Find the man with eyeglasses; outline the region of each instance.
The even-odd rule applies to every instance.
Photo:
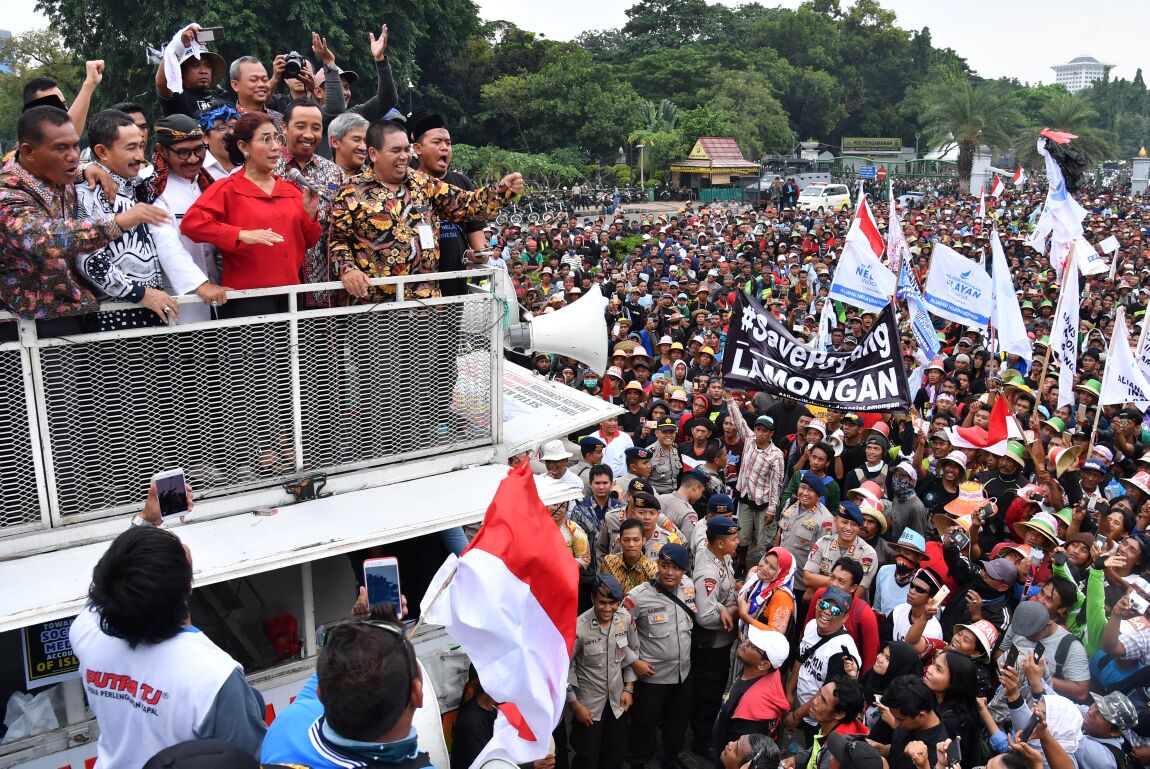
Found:
[[[808,737],[813,733],[817,723],[810,715],[812,698],[834,674],[842,672],[846,655],[859,666],[860,655],[854,639],[844,627],[852,601],[851,595],[840,587],[828,587],[816,604],[815,618],[807,623],[800,641],[797,658],[788,681],[788,698],[792,705],[792,713],[787,720],[788,727],[793,729],[804,723]]]
[[[149,191],[155,196],[155,204],[166,208],[174,218],[172,227],[179,239],[179,243],[199,269],[206,275],[213,289],[205,291],[208,303],[226,304],[226,288],[220,288],[220,261],[218,249],[209,243],[196,243],[178,232],[178,224],[188,209],[215,180],[204,168],[208,150],[204,133],[199,123],[186,115],[177,113],[160,119],[155,126],[156,144],[153,161],[155,172],[148,182]],[[179,319],[180,324],[211,320],[210,306],[184,304]],[[170,293],[175,291],[171,281],[165,281],[165,288]]]

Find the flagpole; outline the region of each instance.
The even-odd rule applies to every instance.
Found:
[[[1087,450],[1085,454],[1088,458],[1092,453],[1095,443],[1102,410],[1101,395],[1100,391],[1094,419]],[[1116,313],[1115,322],[1115,327],[1124,322],[1125,308],[1119,305]],[[1107,357],[1110,361],[1110,349],[1116,337],[1112,335],[1111,340],[1106,340],[1102,334],[1108,353]]]
[[[1053,344],[1055,340],[1050,339],[1044,359],[1041,378],[1035,383],[1040,391],[1047,375],[1052,353]],[[1062,305],[1065,298],[1065,290],[1060,290],[1059,294],[1059,298],[1055,308],[1054,318],[1059,317]],[[1059,288],[1064,288],[1066,270],[1071,268],[1072,264],[1070,259],[1068,258],[1065,269],[1059,276]]]
[[[408,633],[408,638],[414,638],[415,634],[424,623],[426,617],[452,581],[457,572],[457,565],[455,565],[441,585],[426,608],[421,611],[421,615],[416,623]]]

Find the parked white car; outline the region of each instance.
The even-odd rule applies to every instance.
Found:
[[[821,212],[828,210],[842,210],[849,209],[851,205],[851,196],[847,186],[836,184],[829,184],[825,185],[811,185],[802,189],[796,203],[797,209]]]

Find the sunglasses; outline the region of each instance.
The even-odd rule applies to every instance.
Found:
[[[364,627],[381,629],[393,635],[399,639],[403,648],[406,665],[409,675],[408,689],[415,679],[420,675],[412,645],[408,640],[402,628],[393,624],[376,620],[364,619],[351,619],[323,627],[317,632],[317,646],[321,648],[327,644],[333,632],[340,628],[357,628]]]
[[[918,583],[910,583],[909,589],[915,592],[922,593],[928,593],[930,589]]]
[[[841,607],[826,600],[820,600],[818,603],[818,609],[821,611],[829,611],[832,617],[839,617],[845,612]]]

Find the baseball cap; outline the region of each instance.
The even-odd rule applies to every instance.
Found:
[[[688,551],[683,545],[675,543],[668,543],[661,548],[658,555],[658,560],[666,560],[671,562],[678,567],[686,572],[690,567],[690,559]]]
[[[784,665],[789,656],[790,650],[790,644],[785,635],[777,631],[763,629],[751,624],[747,631],[747,640],[763,654],[771,664],[772,668],[779,669]]]
[[[1018,578],[1018,570],[1016,565],[1010,560],[1006,558],[998,558],[991,560],[981,562],[987,575],[993,579],[1012,585],[1016,583]]]
[[[1115,691],[1103,696],[1095,696],[1094,703],[1097,707],[1100,714],[1106,721],[1116,728],[1122,731],[1130,731],[1138,722],[1138,713],[1131,701],[1124,693]]]
[[[845,611],[850,608],[852,600],[850,595],[844,590],[836,586],[831,586],[826,589],[819,600],[825,600]]]
[[[720,536],[738,533],[739,529],[738,523],[732,518],[727,516],[720,516],[707,520],[707,534],[711,536]]]
[[[828,737],[827,748],[843,769],[883,769],[884,763],[882,757],[875,748],[868,743],[865,737],[853,735],[849,736],[833,731]]]
[[[1031,600],[1022,602],[1014,612],[1010,626],[1014,634],[1019,637],[1029,637],[1041,632],[1051,620],[1049,612],[1044,605],[1036,601]]]
[[[708,513],[719,513],[725,515],[729,514],[732,510],[733,506],[733,499],[727,494],[713,494],[709,499],[707,505]]]

